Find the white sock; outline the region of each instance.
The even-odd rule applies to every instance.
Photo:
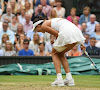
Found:
[[[71,80],[72,78],[72,76],[70,72],[68,73],[66,73],[66,78],[67,80]]]
[[[57,74],[57,79],[60,80],[62,79],[62,74],[60,73]]]

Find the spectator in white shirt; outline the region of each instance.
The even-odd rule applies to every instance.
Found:
[[[19,23],[23,24],[25,21],[25,9],[23,7],[21,10],[21,14],[22,15],[18,16]]]
[[[1,18],[2,23],[3,22],[6,21],[11,22],[12,20],[13,15],[14,16],[11,11],[12,11],[12,10],[11,6],[7,6],[7,11],[6,9],[7,13],[3,14]]]
[[[7,4],[11,5],[13,15],[14,14],[18,13],[17,12],[18,6],[16,2],[16,0],[9,0],[11,1]]]
[[[8,33],[9,37],[10,41],[14,44],[15,37],[14,32],[8,29],[8,22],[3,22],[3,27],[0,31],[0,42],[1,44],[2,36],[2,35],[6,33],[7,35]]]
[[[50,41],[48,41],[45,45],[45,51],[49,52],[50,54],[52,52],[53,44],[56,38],[54,35],[50,35]]]
[[[33,50],[35,54],[37,52],[38,52],[39,45],[40,39],[39,34],[36,32],[33,37],[33,41],[32,39],[29,44],[29,49]]]
[[[9,40],[9,38],[8,34],[3,34],[1,44],[0,45],[0,49],[4,51],[3,52],[5,51],[5,45],[7,40]]]
[[[90,16],[90,20],[87,24],[87,28],[86,32],[91,36],[91,35],[95,30],[95,25],[99,23],[99,22],[96,21],[96,15],[92,14]]]
[[[17,32],[17,28],[18,24],[17,21],[17,17],[15,16],[12,17],[12,21],[13,22],[9,23],[9,29],[13,31],[15,34]]]
[[[33,29],[33,22],[31,21],[31,17],[27,12],[25,15],[25,21],[23,25],[24,32],[27,33],[28,31]]]
[[[4,56],[16,56],[16,52],[12,49],[14,49],[13,45],[10,41],[6,41],[5,48]]]
[[[28,0],[27,2],[26,0],[25,5],[25,9],[28,14],[32,17],[33,11],[32,7],[31,9],[31,5]]]
[[[61,0],[57,0],[56,3],[56,7],[54,8],[56,11],[58,17],[64,18],[65,14],[65,8],[60,5],[62,5],[62,1]]]

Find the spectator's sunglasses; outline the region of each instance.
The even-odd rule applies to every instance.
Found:
[[[23,43],[24,45],[28,45],[30,43]]]

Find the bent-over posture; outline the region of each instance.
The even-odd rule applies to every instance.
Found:
[[[53,86],[65,86],[63,85],[73,86],[75,85],[74,80],[72,77],[72,75],[71,75],[68,62],[65,56],[64,57],[65,52],[69,51],[70,50],[76,45],[81,45],[81,49],[84,50],[85,50],[85,46],[83,44],[85,39],[82,34],[81,32],[74,24],[67,20],[62,18],[56,18],[49,20],[45,20],[45,21],[40,17],[36,19],[35,19],[33,23],[34,23],[33,26],[33,30],[35,30],[39,32],[47,32],[51,34],[56,36],[56,40],[55,40],[53,49],[52,50],[52,55],[53,61],[55,68],[57,76],[57,79],[53,82],[50,84]],[[66,79],[63,80],[61,72],[61,64],[62,64],[64,69],[66,73]]]

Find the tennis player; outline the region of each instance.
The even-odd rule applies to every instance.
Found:
[[[55,68],[57,76],[57,79],[53,82],[50,84],[53,86],[66,86],[64,85],[71,86],[75,86],[75,83],[70,72],[69,65],[67,59],[64,54],[70,50],[75,46],[81,45],[81,49],[85,51],[86,48],[85,47],[83,43],[84,43],[85,39],[81,32],[74,24],[67,20],[62,18],[56,18],[49,20],[43,20],[43,18],[41,17],[37,18],[33,21],[33,30],[35,30],[39,32],[43,32],[43,33],[47,32],[51,34],[56,36],[56,40],[55,40],[53,49],[52,50],[52,55],[53,61]],[[61,72],[61,64],[62,64],[64,69],[66,73],[66,79],[63,80]]]

